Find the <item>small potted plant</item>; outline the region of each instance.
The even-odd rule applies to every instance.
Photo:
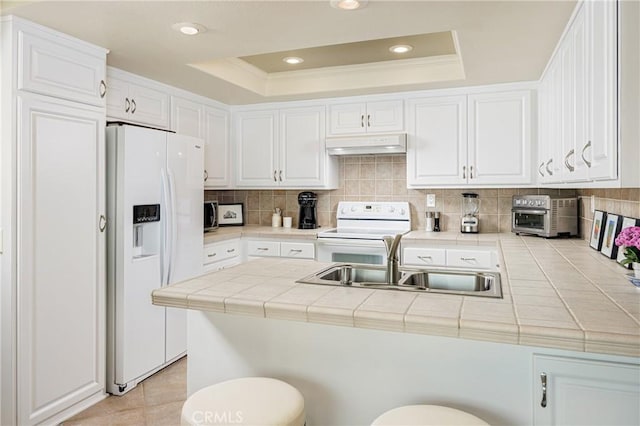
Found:
[[[633,268],[635,277],[640,279],[640,226],[634,226],[623,229],[615,240],[615,244],[620,247],[624,247],[624,259],[621,263],[624,265],[631,264]]]

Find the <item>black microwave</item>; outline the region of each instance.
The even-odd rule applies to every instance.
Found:
[[[218,227],[218,201],[209,201],[204,203],[204,232],[215,231]]]

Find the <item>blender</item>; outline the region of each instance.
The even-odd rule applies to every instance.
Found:
[[[479,203],[478,194],[474,193],[462,193],[463,199],[463,215],[461,219],[461,233],[478,233],[478,221]]]

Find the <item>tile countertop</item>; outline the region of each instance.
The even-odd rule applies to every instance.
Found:
[[[330,264],[315,261],[268,258],[256,260],[154,291],[153,303],[159,305],[281,319],[424,334],[627,356],[640,356],[640,291],[630,284],[624,275],[629,272],[577,239],[546,239],[535,237],[522,237],[511,234],[482,234],[470,236],[453,233],[430,234],[415,230],[404,238],[430,246],[436,240],[468,245],[493,245],[498,248],[501,267],[503,299],[486,299],[478,297],[299,284],[295,281]],[[256,235],[262,235],[261,227],[255,227]],[[247,235],[243,229],[235,236]]]
[[[318,232],[331,228],[308,229],[304,230],[295,228],[273,227],[254,225],[248,225],[246,226],[240,226],[220,227],[215,231],[204,233],[204,244],[208,244],[240,237],[273,238],[302,239],[307,239],[316,240]]]

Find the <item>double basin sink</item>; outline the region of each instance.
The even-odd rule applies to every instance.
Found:
[[[400,267],[400,278],[396,284],[389,284],[387,278],[387,268],[383,266],[359,264],[349,264],[345,263],[333,265],[297,281],[300,283],[356,287],[389,290],[422,292],[443,293],[496,298],[502,298],[500,274],[496,272],[459,271]]]

